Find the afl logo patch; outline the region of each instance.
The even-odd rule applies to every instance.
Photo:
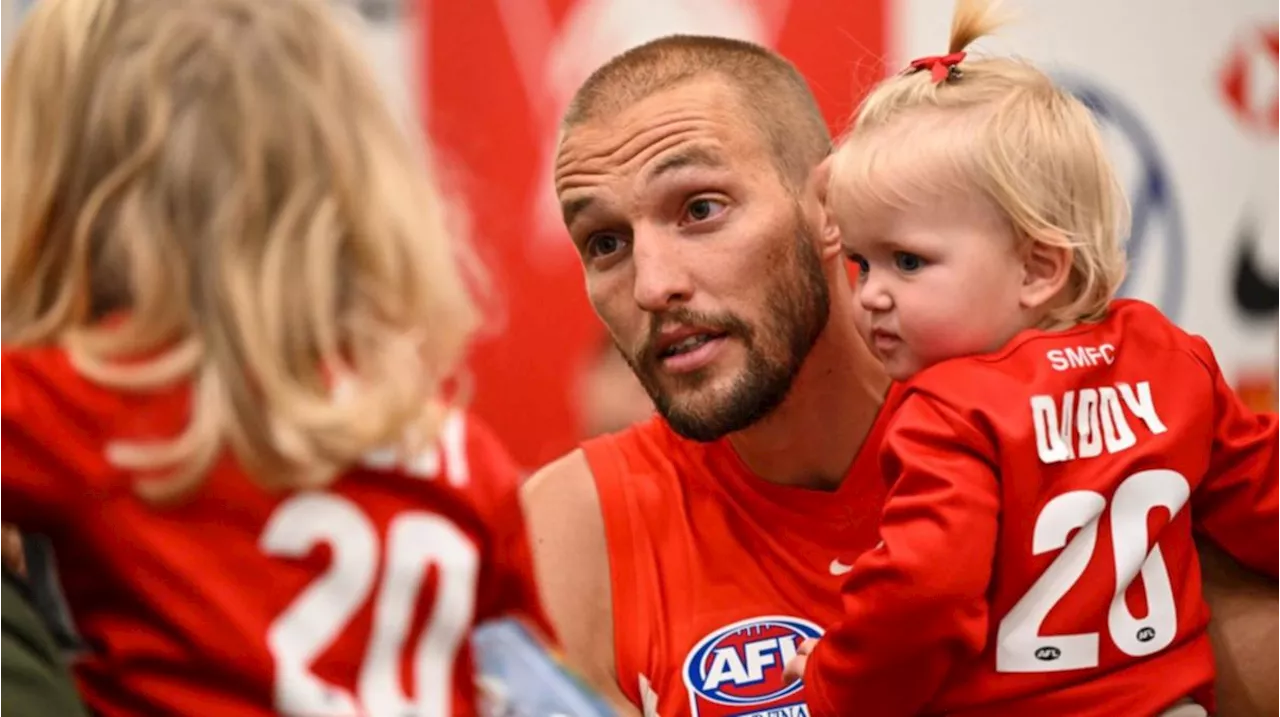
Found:
[[[821,637],[822,631],[816,624],[798,618],[782,616],[762,616],[739,621],[722,627],[701,639],[688,654],[683,669],[683,678],[689,693],[692,713],[695,717],[741,717],[761,715],[772,717],[807,717],[808,711],[802,700],[802,682],[783,685],[783,669],[805,639]]]

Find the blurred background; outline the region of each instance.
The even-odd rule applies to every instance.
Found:
[[[364,16],[360,37],[386,89],[406,115],[429,131],[447,188],[465,210],[479,252],[494,276],[493,322],[472,356],[475,407],[530,470],[559,455],[585,436],[621,427],[649,413],[647,398],[612,347],[586,301],[578,259],[561,225],[551,186],[551,162],[559,114],[580,82],[607,58],[650,39],[672,33],[714,34],[750,40],[777,48],[805,73],[834,131],[840,129],[868,84],[917,56],[945,53],[951,0],[335,0]],[[1024,56],[1052,72],[1096,110],[1127,187],[1136,220],[1130,241],[1131,271],[1123,293],[1154,302],[1181,325],[1209,339],[1227,376],[1253,406],[1275,409],[1277,372],[1278,158],[1277,5],[1269,0],[1073,0],[1010,0],[1020,19],[979,49]],[[35,0],[4,0],[5,43],[22,11]]]

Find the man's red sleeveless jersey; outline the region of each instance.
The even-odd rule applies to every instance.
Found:
[[[818,715],[1153,715],[1190,696],[1211,710],[1214,669],[1193,533],[1204,536],[1256,571],[1277,576],[1277,417],[1249,413],[1224,380],[1205,341],[1186,334],[1147,303],[1115,301],[1106,320],[1060,332],[1026,331],[996,354],[945,361],[912,377],[887,429],[882,457],[883,473],[894,480],[881,521],[882,544],[857,560],[844,587],[845,613],[810,656],[806,673],[811,711]]]
[[[848,563],[877,540],[877,521],[886,489],[875,462],[882,420],[876,424],[838,491],[825,492],[780,486],[762,480],[744,465],[726,439],[701,444],[680,437],[660,417],[582,444],[601,500],[610,560],[616,666],[619,686],[631,701],[651,715],[712,717],[763,714],[794,717],[805,714],[803,686],[782,684],[783,666],[802,640],[816,636],[841,614],[839,588]]]
[[[86,703],[99,715],[418,715],[470,715],[476,710],[468,637],[474,623],[505,612],[523,616],[551,635],[537,602],[524,526],[517,498],[518,469],[490,433],[470,416],[450,414],[437,447],[407,462],[377,454],[324,490],[272,494],[251,482],[228,455],[220,460],[197,491],[171,507],[155,507],[134,495],[133,478],[107,464],[104,451],[110,440],[169,439],[185,426],[189,391],[179,388],[150,395],[109,391],[80,377],[60,350],[6,350],[3,355],[3,519],[52,539],[68,604],[89,650],[76,669]]]

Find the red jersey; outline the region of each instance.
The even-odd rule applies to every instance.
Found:
[[[881,523],[882,544],[857,559],[844,587],[845,614],[813,651],[805,672],[813,715],[1016,714],[1096,716],[1155,714],[1190,695],[1212,711],[1213,664],[1193,533],[1201,534],[1256,571],[1277,575],[1277,417],[1252,415],[1228,387],[1206,342],[1183,332],[1147,303],[1115,301],[1106,320],[1061,332],[1026,331],[996,354],[947,361],[925,370],[908,382],[887,430],[880,466],[893,481]]]
[[[476,711],[468,637],[474,623],[501,613],[521,613],[550,635],[531,577],[531,561],[517,496],[518,469],[490,433],[470,416],[450,415],[437,447],[402,464],[389,454],[375,455],[322,491],[268,492],[249,480],[229,455],[220,459],[197,492],[171,507],[156,507],[134,495],[133,478],[107,463],[103,448],[113,440],[172,437],[185,425],[189,392],[180,388],[148,395],[107,390],[81,377],[58,349],[6,350],[3,355],[3,520],[52,539],[68,604],[89,650],[76,667],[83,697],[102,716],[127,715],[469,715]]]
[[[619,687],[634,704],[663,717],[710,717],[763,714],[793,717],[805,714],[803,685],[783,685],[782,668],[802,640],[820,635],[822,627],[841,616],[839,587],[848,566],[841,562],[872,546],[886,489],[875,462],[880,430],[878,422],[838,490],[826,492],[781,486],[764,481],[744,465],[726,439],[701,444],[680,437],[659,417],[582,445],[600,497],[610,562],[616,667]]]

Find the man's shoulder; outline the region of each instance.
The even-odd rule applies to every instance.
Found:
[[[605,489],[618,483],[653,485],[658,484],[679,484],[694,471],[705,469],[711,444],[698,443],[677,435],[663,419],[656,416],[618,432],[593,438],[583,442],[579,450],[590,474],[598,485],[604,485]]]
[[[524,485],[526,500],[568,501],[581,507],[599,510],[603,493],[622,491],[630,493],[642,486],[648,488],[643,494],[663,485],[678,486],[699,461],[697,457],[700,444],[679,437],[659,417],[632,425],[621,431],[588,439],[578,447],[535,472]]]
[[[613,614],[609,548],[600,499],[583,450],[577,449],[541,468],[526,481],[521,492],[540,596],[570,661],[591,684],[620,703],[626,700],[618,691],[615,673]]]
[[[521,500],[535,553],[553,557],[555,564],[555,572],[583,570],[585,563],[598,559],[601,574],[607,576],[604,527],[600,499],[583,452],[579,449],[565,455],[540,469],[527,479],[521,489]]]
[[[590,461],[593,454],[599,451],[619,451],[639,454],[681,452],[683,444],[693,443],[678,436],[662,418],[656,414],[650,418],[630,425],[622,430],[590,438],[579,445]]]
[[[598,509],[598,495],[596,497],[592,473],[583,449],[579,448],[566,454],[537,470],[524,482],[521,491],[526,506],[535,508],[544,501],[560,505],[567,500],[572,504],[589,503]]]

